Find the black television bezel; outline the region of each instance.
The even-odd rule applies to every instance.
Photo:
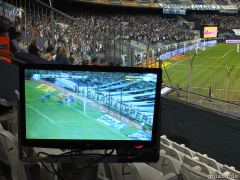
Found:
[[[219,25],[214,24],[216,25],[203,24],[201,25],[200,26],[200,38],[208,39],[217,38],[219,37]],[[218,27],[217,33],[217,37],[210,37],[204,38],[204,27]]]
[[[32,64],[21,64],[19,68],[19,73],[20,95],[21,95],[19,105],[20,105],[19,110],[20,110],[19,115],[20,115],[19,122],[19,134],[18,138],[21,143],[21,146],[34,147],[53,148],[76,149],[125,149],[130,148],[128,149],[136,148],[136,146],[141,146],[144,148],[158,148],[160,140],[161,109],[160,105],[162,72],[162,68],[147,68],[125,67],[93,66],[74,66],[68,65]],[[125,140],[68,140],[58,139],[60,140],[52,139],[26,139],[26,130],[25,91],[25,69],[55,70],[83,71],[118,72],[128,72],[151,73],[158,73],[157,78],[157,86],[155,98],[155,103],[153,120],[152,139],[151,141]]]

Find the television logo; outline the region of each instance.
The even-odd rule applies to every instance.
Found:
[[[207,35],[215,35],[217,30],[215,29],[214,29],[211,31],[205,30],[204,34]]]

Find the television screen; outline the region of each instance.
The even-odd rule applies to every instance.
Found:
[[[155,140],[159,130],[159,119],[158,112],[160,111],[159,107],[161,80],[161,69],[132,68],[122,67],[105,67],[83,66],[42,65],[33,65],[25,64],[20,67],[20,89],[21,99],[20,104],[21,109],[20,113],[21,117],[21,131],[20,136],[22,141],[22,145],[36,147],[47,147],[78,148],[82,147],[87,148],[113,148],[137,145],[154,146]]]

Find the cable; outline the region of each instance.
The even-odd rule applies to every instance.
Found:
[[[56,170],[52,163],[50,163],[54,171],[59,178],[63,180],[66,180],[65,176],[64,178],[62,174],[61,176]]]
[[[56,162],[57,162],[57,158],[60,157],[66,157],[70,156],[71,158],[72,163],[74,163],[73,160],[73,156],[79,156],[94,155],[103,156],[99,158],[91,163],[87,166],[83,168],[77,170],[83,171],[84,170],[88,170],[84,172],[85,177],[86,176],[85,174],[92,165],[98,162],[102,159],[113,154],[114,150],[113,148],[110,153],[107,153],[108,149],[105,150],[105,154],[104,155],[100,154],[83,154],[73,155],[73,152],[79,152],[79,150],[77,151],[72,151],[72,150],[71,148],[71,152],[63,153],[64,154],[58,155],[51,155],[44,152],[40,152],[36,155],[39,156],[41,154],[47,155],[47,156],[51,157],[56,158]],[[42,161],[41,163],[45,168],[47,171],[53,174],[58,176],[61,180],[66,180],[66,178],[62,175],[61,175],[58,173],[53,165],[53,163],[50,163],[52,167],[54,172],[50,171],[44,164]],[[65,155],[68,154],[69,154],[70,153],[70,155]]]
[[[48,169],[44,164],[42,161],[41,163],[45,168],[47,171],[55,175],[58,175]]]

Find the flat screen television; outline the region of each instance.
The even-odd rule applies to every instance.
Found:
[[[102,149],[137,148],[141,147],[152,148],[159,144],[160,128],[161,117],[160,98],[162,69],[119,67],[81,66],[22,64],[19,71],[20,85],[20,108],[19,131],[19,136],[22,146],[53,148],[80,149]]]

